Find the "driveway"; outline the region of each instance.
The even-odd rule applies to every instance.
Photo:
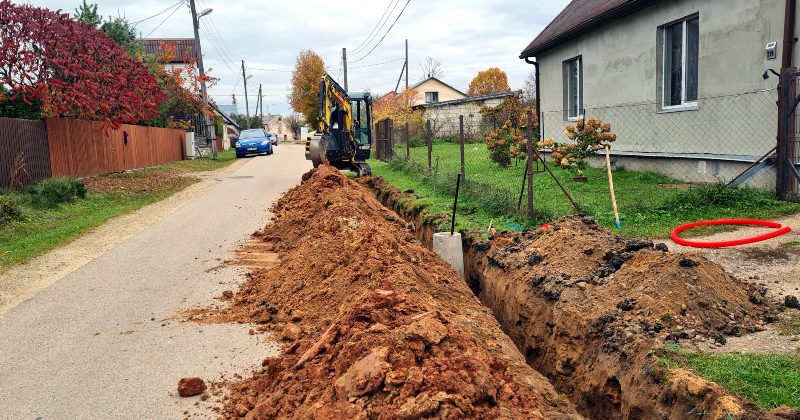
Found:
[[[0,279],[0,419],[144,419],[215,418],[198,397],[179,398],[176,389],[180,377],[200,376],[208,382],[250,372],[279,348],[268,334],[249,335],[249,325],[203,325],[184,321],[186,310],[212,305],[224,289],[235,289],[247,269],[232,267],[210,270],[230,257],[242,242],[268,222],[270,204],[283,193],[300,182],[302,173],[312,168],[304,158],[302,146],[280,144],[273,155],[245,159],[211,174],[187,191],[111,222],[105,227],[26,265],[9,270]]]

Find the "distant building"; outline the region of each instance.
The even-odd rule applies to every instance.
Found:
[[[293,133],[290,125],[287,119],[278,114],[267,114],[262,117],[262,122],[266,131],[274,133],[277,135],[279,140],[291,140]]]
[[[460,91],[448,85],[433,76],[428,78],[412,86],[415,89],[422,95],[410,105],[414,106],[427,103],[432,103],[448,101],[465,98],[468,96]]]
[[[152,54],[159,58],[163,52],[160,48],[162,40],[166,47],[175,41],[175,57],[165,65],[165,69],[171,69],[177,67],[185,67],[188,61],[197,58],[197,54],[195,46],[195,38],[148,38],[142,39],[145,54]],[[188,77],[188,73],[184,70],[180,72],[183,77]],[[197,71],[197,66],[193,66],[195,71]],[[185,87],[190,88],[187,83]]]

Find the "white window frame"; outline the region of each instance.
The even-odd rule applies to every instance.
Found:
[[[566,97],[566,103],[567,107],[566,111],[567,121],[577,121],[583,117],[583,82],[582,61],[582,57],[576,57],[565,61],[564,62],[567,75],[564,89]],[[571,69],[572,63],[575,63],[577,70],[577,81],[576,85],[577,93],[577,108],[576,115],[570,115],[572,111],[571,102],[573,95],[572,87],[570,82],[572,77]]]
[[[698,103],[697,99],[690,101],[686,100],[688,80],[688,73],[687,69],[688,61],[688,28],[687,22],[700,16],[694,15],[662,26],[662,51],[663,55],[662,74],[662,108],[662,112],[671,112],[698,109]],[[667,39],[667,29],[677,24],[682,24],[682,69],[681,92],[681,104],[677,105],[667,105],[671,99],[671,94],[667,91],[668,82],[671,72],[667,67],[671,53],[667,48],[668,44]],[[699,37],[698,40],[698,61],[697,65],[699,78]],[[699,90],[699,80],[698,81],[698,92]]]

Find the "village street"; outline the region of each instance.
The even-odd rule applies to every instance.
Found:
[[[184,411],[199,415],[198,397],[180,398],[176,390],[179,378],[197,376],[207,381],[249,374],[264,358],[279,351],[269,334],[250,335],[248,324],[209,325],[186,322],[185,310],[212,305],[223,290],[236,288],[247,268],[231,267],[208,270],[221,264],[252,233],[268,223],[270,204],[283,193],[300,182],[302,173],[310,169],[300,146],[279,145],[273,155],[250,158],[233,173],[216,172],[216,186],[68,274],[37,291],[33,290],[25,300],[4,307],[0,315],[0,419],[160,419],[185,417]],[[136,212],[139,218],[147,218],[162,202]],[[18,267],[9,272],[23,278],[25,267]],[[25,297],[18,284],[14,293]],[[9,296],[8,290],[0,290],[0,296]]]

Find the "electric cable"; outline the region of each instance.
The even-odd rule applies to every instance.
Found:
[[[357,54],[359,52],[359,48],[366,43],[370,42],[370,38],[375,31],[384,19],[386,13],[395,1],[400,1],[398,0],[391,0],[389,4],[385,10],[383,14],[373,29],[364,41],[357,47],[353,50],[353,54]],[[374,39],[374,37],[371,38]],[[396,3],[395,6],[396,8]],[[388,16],[387,19],[388,21]]]
[[[354,69],[368,67],[386,64],[396,62],[402,60],[404,60],[404,58],[398,58],[398,59],[385,62],[381,63],[372,64],[368,65],[359,66],[348,68],[350,69]]]
[[[174,11],[171,13],[157,26],[146,36],[142,38],[147,38],[156,30],[173,15],[176,11],[180,9],[180,7],[176,7]]]
[[[158,13],[142,20],[131,23],[131,25],[136,26],[137,24],[145,21],[160,15],[168,11],[177,6],[180,6],[186,0],[181,0]]]
[[[410,2],[412,0],[408,0],[406,4],[403,8],[398,16],[390,27],[381,39],[368,53],[357,60],[351,61],[354,63],[362,60],[371,54],[382,42],[402,15],[407,6]]]

